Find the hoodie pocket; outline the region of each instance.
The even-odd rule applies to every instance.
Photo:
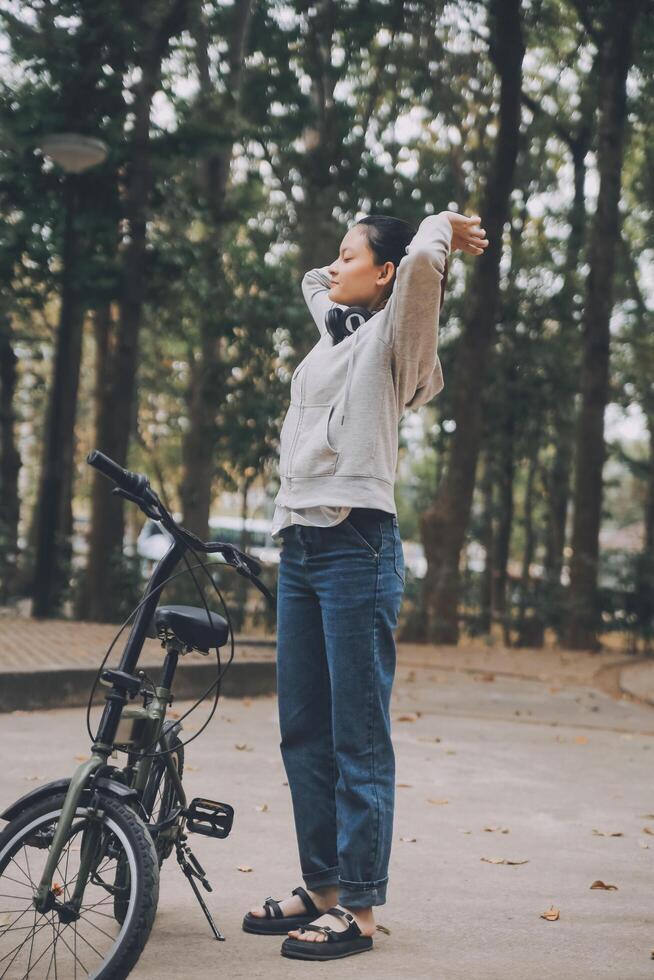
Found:
[[[334,407],[329,405],[305,405],[298,408],[299,418],[296,435],[289,452],[287,476],[295,478],[308,478],[330,475],[334,473],[339,454],[330,443],[328,429],[329,423]]]

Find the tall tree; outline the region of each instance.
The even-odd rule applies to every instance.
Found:
[[[600,182],[588,253],[589,272],[587,277],[582,325],[582,354],[579,410],[576,428],[576,459],[569,599],[565,627],[565,642],[574,649],[596,649],[600,646],[598,632],[600,622],[597,595],[599,540],[602,499],[602,471],[605,458],[604,415],[609,396],[610,317],[613,305],[613,284],[616,254],[620,233],[620,201],[626,117],[626,83],[633,56],[634,37],[643,0],[611,0],[606,5],[599,36],[598,97],[599,117],[597,162]],[[579,4],[586,18],[589,12],[585,4]]]
[[[491,0],[489,7],[489,53],[500,79],[497,139],[480,209],[490,245],[475,265],[466,299],[465,327],[457,351],[453,416],[456,422],[456,430],[451,443],[447,473],[439,488],[433,505],[421,517],[421,530],[428,566],[424,584],[425,638],[437,642],[457,642],[459,632],[458,611],[460,588],[459,560],[469,519],[482,424],[482,398],[487,364],[493,344],[499,300],[499,271],[504,227],[508,218],[516,164],[520,126],[522,63],[525,51],[520,0]]]

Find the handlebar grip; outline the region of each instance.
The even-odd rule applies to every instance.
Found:
[[[148,478],[143,474],[138,474],[125,469],[110,458],[97,450],[92,450],[87,457],[87,463],[96,469],[123,489],[135,496],[141,496],[148,485]]]

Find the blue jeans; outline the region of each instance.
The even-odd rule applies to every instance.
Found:
[[[348,519],[330,529],[293,525],[283,529],[278,585],[277,674],[281,751],[291,794],[302,876],[307,887],[339,886],[339,904],[353,909],[385,904],[393,825],[395,773],[389,706],[396,661],[394,632],[404,590],[405,564],[397,517],[357,508]]]

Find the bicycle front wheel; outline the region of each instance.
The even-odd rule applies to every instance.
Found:
[[[90,819],[87,805],[80,802],[52,881],[56,907],[43,914],[36,911],[33,900],[62,809],[64,796],[58,795],[29,807],[0,833],[0,977],[7,980],[92,977],[98,980],[122,980],[130,973],[147,941],[155,917],[159,887],[159,867],[151,836],[138,816],[120,801],[108,795],[102,797],[98,815]],[[80,853],[85,834],[92,834],[95,842],[92,872],[87,883],[77,917],[72,919],[61,907],[71,900],[80,866]],[[123,922],[117,923],[113,914],[113,905],[119,888],[126,908]],[[123,863],[130,871],[127,882],[117,881],[117,869]]]

